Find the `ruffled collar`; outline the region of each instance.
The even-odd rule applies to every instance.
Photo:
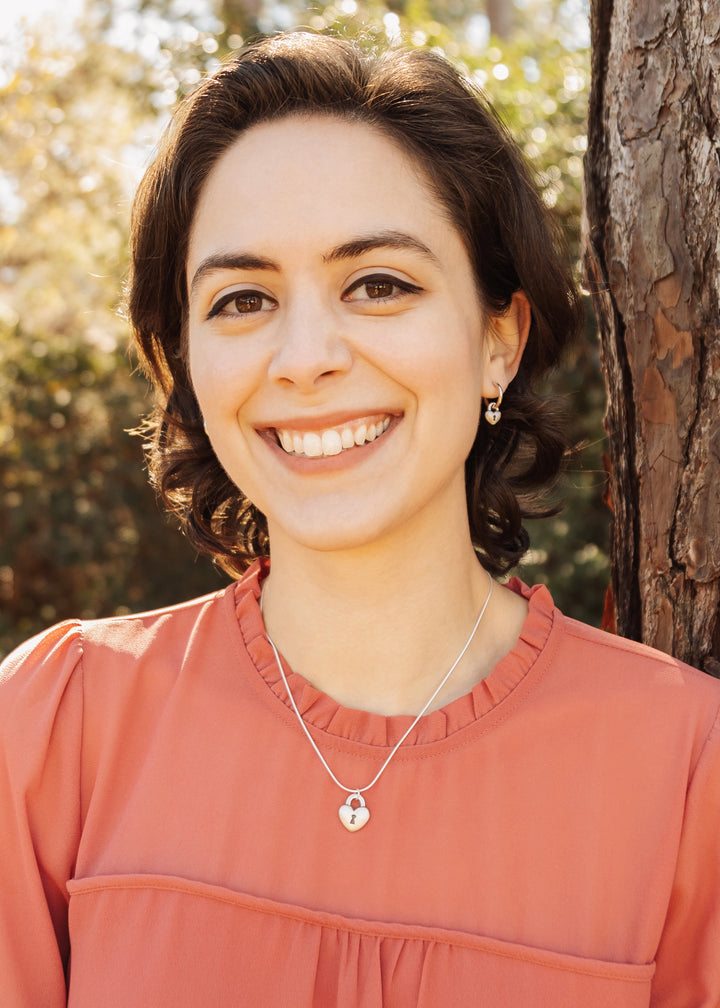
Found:
[[[542,653],[553,626],[554,603],[545,586],[530,587],[513,577],[506,586],[528,600],[529,611],[520,636],[514,648],[495,667],[490,674],[468,693],[422,717],[402,746],[423,745],[445,739],[483,718],[513,693],[524,680]],[[350,741],[381,747],[393,746],[414,720],[410,715],[385,716],[344,707],[328,695],[317,690],[303,677],[293,671],[284,663],[287,680],[298,708],[305,722],[326,733]],[[271,647],[268,640],[259,604],[262,582],[268,571],[267,560],[255,561],[235,587],[235,607],[238,625],[251,661],[267,688],[287,707],[291,706]]]

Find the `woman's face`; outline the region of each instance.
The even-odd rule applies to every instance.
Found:
[[[187,266],[189,363],[194,387],[216,455],[230,477],[267,517],[273,553],[286,541],[317,550],[355,549],[380,543],[395,535],[426,534],[465,519],[464,463],[476,433],[483,395],[493,397],[483,316],[465,246],[413,163],[386,136],[366,125],[324,116],[296,116],[251,128],[217,161],[203,190],[192,226]]]

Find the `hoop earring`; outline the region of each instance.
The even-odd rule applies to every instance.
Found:
[[[495,382],[498,389],[498,395],[496,400],[490,401],[484,415],[486,420],[490,425],[495,426],[501,418],[500,406],[503,398],[503,388],[499,383]]]

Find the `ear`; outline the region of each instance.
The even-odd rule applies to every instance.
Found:
[[[524,291],[518,290],[512,296],[511,302],[506,311],[498,315],[492,315],[488,318],[485,339],[486,358],[483,385],[483,394],[485,398],[497,398],[497,384],[506,390],[517,373],[527,341],[532,318],[531,308]]]

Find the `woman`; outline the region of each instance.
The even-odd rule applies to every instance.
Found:
[[[557,471],[567,443],[552,408],[532,390],[579,325],[577,296],[516,148],[478,97],[442,60],[423,52],[366,56],[342,41],[299,33],[257,43],[203,84],[180,109],[140,187],[135,209],[130,310],[138,346],[160,394],[150,449],[153,478],[193,542],[241,578],[223,592],[161,612],[54,628],[8,659],[2,691],[2,1004],[11,1005],[465,1006],[717,1006],[720,1002],[720,748],[718,683],[665,656],[562,617],[544,589],[495,582],[527,548],[522,522]]]

